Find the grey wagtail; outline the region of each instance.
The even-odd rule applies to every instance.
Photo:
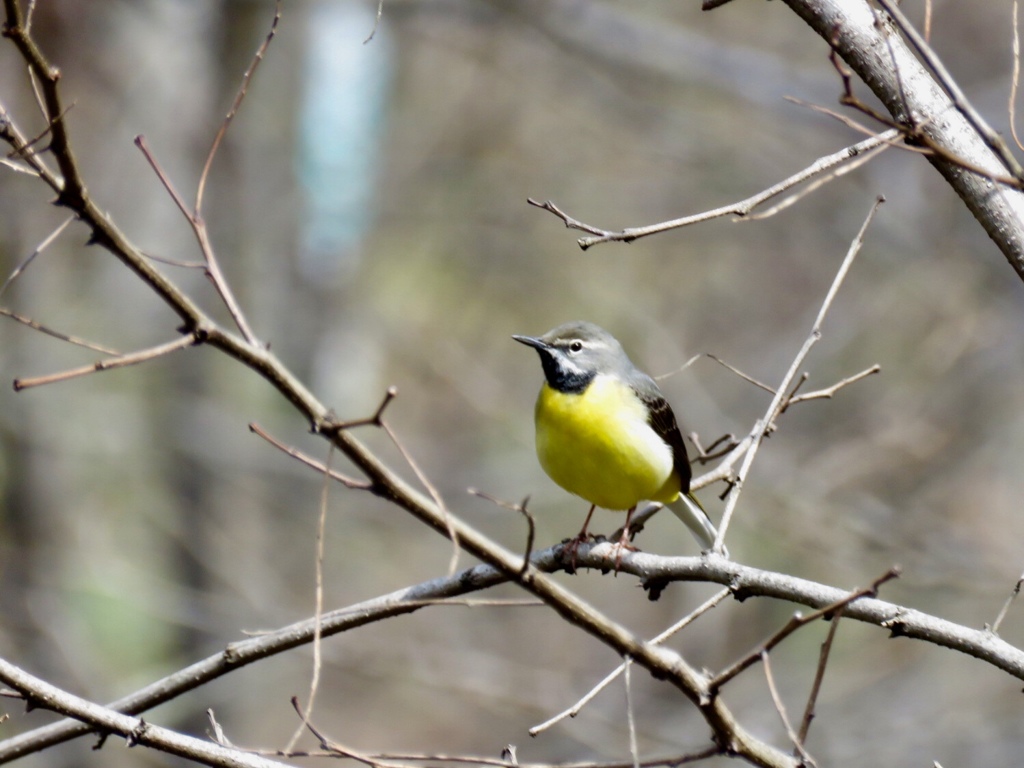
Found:
[[[628,512],[620,546],[628,547],[629,522],[638,504],[644,500],[663,502],[687,525],[704,549],[711,549],[718,533],[689,489],[691,473],[684,442],[672,410],[655,381],[633,364],[619,342],[608,332],[590,322],[574,321],[557,327],[538,337],[515,335],[511,338],[538,350],[545,377],[535,406],[536,450],[543,469],[559,486],[592,504],[575,544],[583,542],[595,507]]]

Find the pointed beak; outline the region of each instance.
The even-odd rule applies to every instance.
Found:
[[[546,350],[550,348],[550,345],[541,338],[519,335],[512,335],[513,339],[521,343],[539,350]]]

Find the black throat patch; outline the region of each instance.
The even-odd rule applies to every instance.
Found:
[[[568,394],[579,394],[585,391],[596,375],[596,371],[585,371],[573,366],[561,357],[555,350],[539,350],[543,369],[548,384],[557,391]]]

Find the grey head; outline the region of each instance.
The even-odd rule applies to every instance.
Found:
[[[635,377],[636,370],[618,341],[608,332],[593,323],[582,321],[572,321],[559,326],[538,337],[512,335],[513,339],[536,349],[540,357],[546,380],[553,389],[569,393],[584,391],[597,374],[617,375],[629,381]]]

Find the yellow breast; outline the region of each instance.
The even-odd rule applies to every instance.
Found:
[[[643,500],[672,501],[679,496],[680,482],[673,469],[674,463],[672,450],[647,423],[646,408],[625,383],[610,377],[599,376],[580,394],[566,394],[553,389],[545,383],[538,397],[535,410],[537,451],[541,465],[550,477],[563,488],[600,507],[613,510],[628,510]]]

